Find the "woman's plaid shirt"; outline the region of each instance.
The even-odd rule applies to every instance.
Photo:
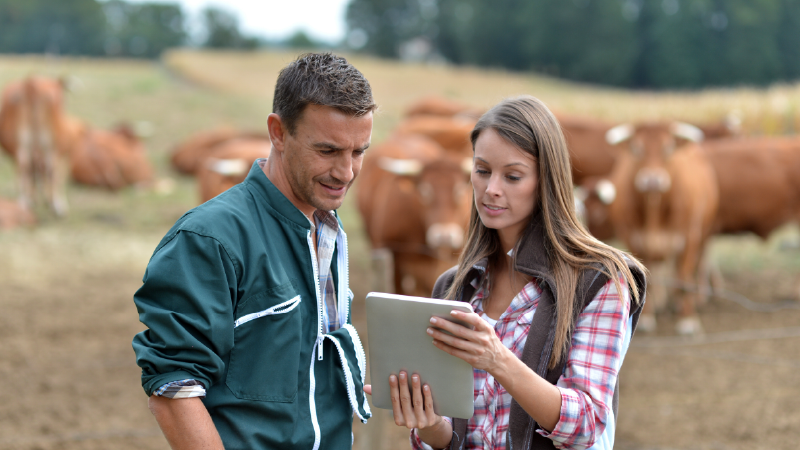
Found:
[[[557,384],[562,396],[560,419],[552,433],[539,428],[538,433],[553,440],[556,448],[582,449],[590,447],[604,431],[608,420],[613,420],[612,403],[617,376],[623,357],[623,341],[628,327],[630,310],[629,293],[624,278],[618,279],[623,290],[622,302],[612,279],[603,287],[578,318],[567,363]],[[464,449],[505,450],[512,397],[488,372],[474,369],[475,414],[468,422]],[[524,287],[493,326],[504,345],[520,359],[541,292],[534,279]],[[487,275],[472,281],[477,290],[471,301],[476,313],[487,319],[481,307],[482,301],[489,289]],[[415,429],[411,435],[412,449],[430,449],[418,439]]]

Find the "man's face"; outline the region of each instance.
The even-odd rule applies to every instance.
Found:
[[[294,134],[284,133],[283,152],[284,170],[294,197],[293,201],[300,210],[309,215],[314,209],[333,210],[340,208],[346,193],[360,171],[364,154],[370,143],[373,120],[372,112],[356,118],[329,106],[308,105],[298,121]]]

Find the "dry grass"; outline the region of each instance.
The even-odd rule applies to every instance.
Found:
[[[121,120],[153,122],[156,133],[145,142],[159,177],[175,180],[175,189],[168,193],[128,190],[116,193],[71,186],[69,193],[73,213],[64,220],[43,219],[39,228],[0,233],[0,306],[8,313],[0,323],[5,345],[0,348],[0,374],[14,389],[2,398],[0,448],[166,448],[146,409],[130,347],[131,335],[142,328],[130,298],[159,239],[179,216],[198,202],[194,179],[175,175],[166,163],[172,146],[193,132],[222,124],[262,130],[271,107],[272,88],[280,68],[296,55],[283,52],[239,53],[201,52],[183,50],[167,53],[163,63],[119,60],[64,59],[50,60],[39,57],[0,57],[0,85],[30,73],[74,76],[77,88],[68,96],[67,110],[97,126],[108,127]],[[402,64],[354,55],[349,58],[370,80],[381,109],[375,120],[374,142],[380,142],[399,121],[407,104],[426,94],[438,94],[484,108],[505,97],[526,93],[538,96],[555,109],[615,121],[667,118],[701,121],[716,121],[734,108],[742,113],[745,131],[752,133],[780,133],[794,130],[800,124],[795,114],[800,98],[800,86],[778,86],[765,90],[739,89],[665,93],[634,92],[570,83],[545,77],[490,70]],[[800,269],[797,228],[786,227],[765,243],[751,237],[728,237],[715,240],[711,251],[726,276],[748,275],[739,284],[757,296],[769,286],[767,297],[792,293],[794,276]],[[633,413],[650,421],[620,423],[620,440],[627,438],[626,448],[665,448],[671,445],[670,430],[660,430],[657,416],[649,410],[662,394],[623,401]],[[340,211],[350,239],[352,283],[358,299],[370,289],[368,249],[352,193]],[[379,419],[365,427],[357,425],[356,448],[406,449],[405,433],[389,424],[386,411],[377,411]],[[0,157],[0,196],[12,197],[15,190],[12,167],[6,157]],[[628,396],[679,382],[655,375],[653,384],[630,385]],[[734,326],[727,319],[741,312],[736,307],[708,322],[712,331]],[[636,365],[636,355],[631,355],[628,373],[651,370],[648,360]],[[361,332],[365,330],[361,305],[356,305],[353,315]],[[745,448],[720,433],[711,436],[734,448]],[[712,448],[702,432],[685,438],[706,441],[694,448]],[[114,394],[110,398],[92,391],[98,384]],[[660,362],[680,373],[674,359],[660,358]],[[40,357],[32,356],[34,349],[50,348]],[[735,371],[737,366],[720,366],[719,372]],[[60,394],[55,401],[49,391],[54,385]],[[92,334],[98,323],[107,323],[97,334]],[[115,385],[108,376],[126,380]],[[670,424],[677,430],[686,420]],[[694,381],[706,383],[701,372]]]
[[[486,69],[410,64],[347,54],[348,59],[365,74],[372,84],[375,96],[381,106],[384,122],[391,127],[398,121],[404,109],[411,101],[428,94],[442,95],[479,107],[487,108],[506,97],[529,93],[540,98],[554,109],[603,119],[614,122],[641,120],[676,119],[703,122],[717,121],[733,110],[742,117],[743,132],[751,134],[776,134],[792,132],[800,128],[800,85],[777,85],[768,89],[740,88],[671,92],[630,91],[569,82],[539,75]],[[242,53],[178,50],[166,54],[164,64],[196,83],[224,91],[257,96],[271,102],[272,94],[264,86],[272,86],[281,67],[294,58],[294,53],[280,52]],[[379,123],[375,123],[378,131],[386,129]]]

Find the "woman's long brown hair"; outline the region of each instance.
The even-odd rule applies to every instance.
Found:
[[[576,290],[581,271],[599,263],[604,273],[613,280],[619,293],[623,293],[616,273],[621,273],[633,293],[633,301],[638,304],[641,297],[625,258],[645,271],[644,267],[632,257],[593,238],[578,219],[575,209],[571,168],[567,147],[560,125],[554,116],[542,102],[530,95],[502,101],[481,117],[471,134],[472,147],[484,129],[493,129],[504,139],[522,151],[533,156],[537,162],[539,171],[538,202],[534,211],[541,210],[545,233],[545,246],[555,285],[557,320],[555,340],[549,367],[553,369],[564,356],[571,338]],[[503,255],[497,231],[483,226],[473,199],[470,223],[466,245],[461,255],[455,278],[446,295],[450,299],[457,299],[469,270],[483,258],[487,258],[490,272]]]

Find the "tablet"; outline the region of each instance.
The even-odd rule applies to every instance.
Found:
[[[470,313],[474,311],[468,303],[384,293],[372,292],[366,298],[370,376],[372,387],[372,403],[376,408],[392,409],[389,384],[389,376],[404,370],[409,374],[409,390],[411,386],[410,374],[418,373],[421,381],[430,385],[434,403],[434,410],[438,415],[466,419],[472,417],[474,411],[473,382],[473,368],[466,362],[441,350],[432,344],[433,338],[426,332],[432,316],[464,324],[453,319],[450,312],[454,309]]]

